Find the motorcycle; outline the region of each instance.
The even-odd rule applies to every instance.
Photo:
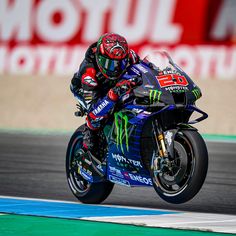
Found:
[[[190,78],[172,59],[167,53],[162,53],[168,60],[168,66],[162,69],[145,59],[138,64],[133,65],[128,69],[127,74],[142,78],[142,84],[133,89],[131,93],[123,97],[110,119],[99,133],[99,157],[92,160],[92,164],[97,170],[99,178],[94,178],[79,167],[76,157],[77,151],[81,148],[83,137],[82,133],[84,125],[80,126],[73,134],[68,145],[66,157],[66,173],[69,186],[73,194],[83,203],[95,204],[100,203],[106,199],[112,191],[114,184],[130,187],[153,187],[159,196],[168,203],[179,204],[189,201],[200,191],[206,177],[208,166],[208,154],[205,142],[197,130],[192,125],[205,119],[209,116],[194,104],[201,96],[201,90]],[[86,113],[86,105],[82,97],[78,97],[79,106]],[[197,118],[191,119],[193,113],[198,114]],[[83,115],[81,111],[76,115]]]

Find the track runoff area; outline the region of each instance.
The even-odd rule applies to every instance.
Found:
[[[154,209],[98,205],[87,205],[76,202],[58,201],[0,196],[0,235],[12,235],[25,236],[29,235],[33,236],[40,235],[71,235],[100,236],[112,234],[114,236],[126,235],[130,236],[149,235],[167,235],[169,236],[186,235],[209,236],[224,235],[225,233],[236,234],[236,215],[230,215],[186,212]]]

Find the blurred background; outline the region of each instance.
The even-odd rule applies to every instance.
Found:
[[[201,133],[212,134],[236,135],[236,127],[235,123],[236,111],[235,107],[236,97],[235,93],[236,83],[236,0],[200,0],[196,1],[182,0],[45,0],[0,0],[0,129],[16,129],[70,131],[74,130],[84,120],[74,116],[76,102],[69,89],[70,81],[73,74],[78,68],[83,59],[86,48],[92,43],[98,40],[100,35],[107,32],[116,32],[126,37],[129,44],[142,58],[149,54],[154,54],[158,50],[166,50],[173,58],[194,80],[202,90],[203,96],[196,104],[209,114],[209,118],[196,126]]]

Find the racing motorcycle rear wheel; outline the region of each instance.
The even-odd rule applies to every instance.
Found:
[[[70,188],[72,192],[78,200],[84,203],[92,204],[96,204],[100,203],[106,199],[112,191],[114,184],[110,182],[106,181],[97,183],[90,183],[87,181],[78,173],[75,162],[75,155],[76,151],[80,149],[82,145],[83,137],[82,132],[84,128],[84,124],[76,130],[72,136],[68,145],[66,156],[66,168],[67,180]]]
[[[198,193],[202,186],[206,177],[208,166],[208,154],[206,146],[204,141],[201,136],[197,131],[193,130],[182,130],[177,133],[175,137],[174,144],[174,150],[175,156],[173,160],[166,165],[158,174],[153,172],[156,172],[150,167],[151,176],[153,181],[153,185],[156,191],[161,198],[170,203],[179,204],[189,201],[191,199]]]

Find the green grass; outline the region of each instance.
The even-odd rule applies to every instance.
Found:
[[[51,235],[62,236],[102,236],[106,235],[119,236],[182,236],[221,236],[226,234],[221,233],[217,233],[198,231],[170,229],[148,227],[131,225],[97,222],[88,221],[80,220],[70,220],[54,218],[49,218],[29,216],[15,215],[0,215],[0,235],[3,236],[47,236]]]

